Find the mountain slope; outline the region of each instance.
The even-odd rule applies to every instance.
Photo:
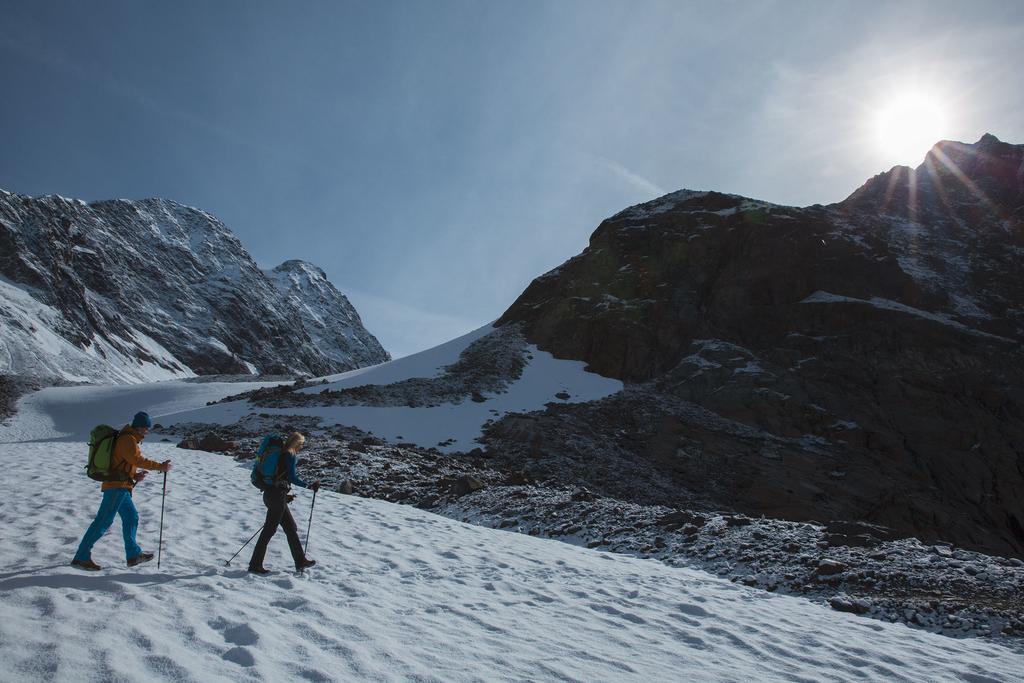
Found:
[[[586,251],[533,283],[500,322],[423,354],[314,383],[252,389],[213,405],[159,417],[189,443],[211,430],[238,441],[244,458],[264,432],[295,427],[310,432],[309,467],[335,490],[405,502],[456,517],[676,563],[695,564],[749,585],[808,596],[889,621],[902,620],[956,636],[1001,634],[1013,639],[1024,631],[1019,588],[1022,550],[1021,377],[1019,272],[1011,266],[1020,246],[1018,188],[1021,148],[985,138],[975,146],[944,142],[916,172],[897,169],[865,186],[895,189],[872,202],[866,189],[840,205],[794,208],[713,192],[681,191],[615,215],[599,227]],[[915,209],[890,203],[904,177]],[[966,169],[997,169],[991,176],[968,177]],[[584,372],[582,360],[606,376]]]
[[[264,273],[292,308],[300,312],[300,320],[315,348],[320,350],[339,369],[352,369],[381,363],[390,360],[390,355],[385,351],[376,338],[364,328],[358,313],[344,294],[338,291],[319,267],[300,260],[290,260]]]
[[[364,329],[343,295],[323,284],[315,302],[284,294],[256,265],[235,236],[220,221],[205,212],[162,199],[101,201],[88,204],[55,196],[32,198],[0,191],[0,284],[5,294],[0,312],[4,320],[0,372],[53,377],[66,380],[131,381],[216,373],[283,373],[326,374],[386,360],[388,356]],[[336,311],[345,311],[342,333],[325,335],[326,321]]]
[[[587,471],[596,490],[633,500],[650,495],[614,474],[601,480],[589,462],[599,451],[657,483],[662,504],[695,504],[798,520],[828,519],[872,521],[927,540],[943,540],[988,552],[1024,556],[1024,470],[1020,448],[1024,440],[1024,276],[1018,264],[1024,251],[1024,148],[986,136],[974,145],[940,142],[917,169],[898,168],[875,178],[840,204],[795,209],[713,192],[681,191],[626,210],[600,224],[583,253],[534,281],[498,322],[521,324],[529,340],[557,357],[585,360],[592,371],[626,380],[636,390],[606,399],[604,410],[570,411],[581,424],[574,439],[557,433],[559,420],[540,418],[522,452],[549,453],[547,470],[564,472],[567,457]],[[681,400],[748,430],[721,429],[665,402]],[[496,426],[490,447],[505,452],[518,447]],[[628,416],[613,427],[605,425],[609,415]]]
[[[586,402],[613,394],[622,388],[621,382],[585,372],[580,362],[558,360],[528,345],[509,328],[498,332],[488,325],[433,349],[364,370],[360,370],[306,386],[282,386],[240,393],[217,405],[161,416],[162,423],[168,426],[195,423],[233,424],[255,411],[265,417],[293,419],[302,416],[313,418],[324,425],[343,424],[371,432],[391,441],[413,443],[449,452],[473,450],[486,425],[507,414],[539,410],[552,401]]]

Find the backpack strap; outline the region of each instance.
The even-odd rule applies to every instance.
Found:
[[[286,459],[289,455],[287,451],[283,448],[283,441],[282,446],[278,452],[278,460],[274,479],[273,486],[281,488],[282,480],[287,480],[287,472],[285,463]]]
[[[135,482],[130,479],[128,475],[128,466],[116,467],[114,461],[118,440],[123,437],[130,437],[127,433],[119,431],[113,435],[113,443],[111,451],[111,456],[110,471],[112,475],[119,474],[123,476],[123,479],[114,479],[113,475],[109,481],[115,481],[129,483],[133,489]]]

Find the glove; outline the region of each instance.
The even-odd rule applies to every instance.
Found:
[[[320,481],[318,480],[312,483],[309,488],[314,492],[319,490],[320,486]]]

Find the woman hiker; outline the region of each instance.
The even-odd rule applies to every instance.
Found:
[[[255,547],[248,568],[249,572],[263,575],[271,572],[262,566],[269,542],[276,532],[278,525],[283,527],[297,571],[317,564],[314,560],[306,558],[297,531],[296,524],[288,508],[290,483],[316,492],[320,486],[319,480],[307,485],[296,473],[296,455],[305,443],[305,438],[300,432],[292,432],[283,442],[276,436],[266,437],[262,448],[273,449],[263,457],[263,466],[258,476],[262,478],[263,501],[267,508],[266,521]]]
[[[146,436],[153,423],[149,415],[142,411],[135,415],[131,424],[121,429],[114,445],[111,461],[111,470],[119,473],[124,477],[118,480],[104,481],[101,488],[103,495],[101,504],[95,518],[82,539],[72,563],[75,568],[91,571],[101,570],[101,566],[91,560],[91,551],[96,542],[103,536],[113,523],[115,515],[121,516],[127,566],[132,567],[154,559],[154,553],[143,552],[136,539],[139,517],[132,499],[133,487],[145,478],[147,470],[169,471],[171,467],[170,459],[160,463],[142,457],[139,444]]]

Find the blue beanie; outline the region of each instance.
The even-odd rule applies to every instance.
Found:
[[[137,412],[134,417],[132,423],[132,428],[152,428],[153,424],[152,420],[146,412]]]

